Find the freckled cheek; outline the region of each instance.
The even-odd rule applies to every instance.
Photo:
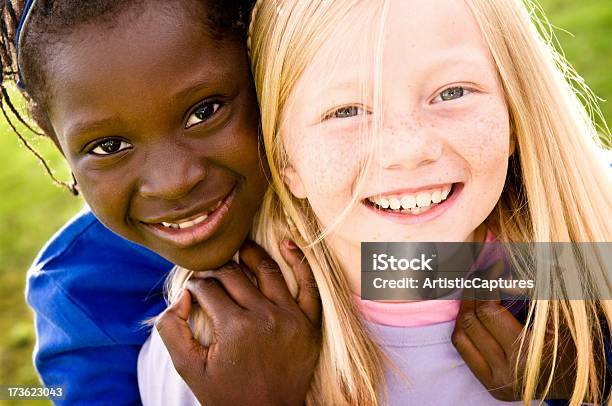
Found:
[[[454,123],[453,130],[449,129],[447,134],[451,134],[448,139],[451,147],[457,152],[470,167],[472,175],[482,175],[496,170],[508,157],[509,145],[509,126],[507,112],[500,106],[496,109],[487,109],[466,119]]]
[[[507,112],[504,105],[492,103],[488,108],[482,109],[467,119],[457,123],[458,131],[453,131],[454,136],[449,140],[450,144],[467,166],[469,171],[470,193],[466,194],[465,207],[466,221],[475,227],[485,219],[498,201],[502,191],[507,170],[507,164],[509,149],[509,126]]]
[[[351,196],[354,184],[359,172],[359,159],[356,153],[354,145],[349,142],[339,142],[340,140],[329,137],[303,140],[295,153],[294,159],[298,162],[298,172],[305,186],[309,199],[313,205],[324,204],[329,207],[346,205]]]

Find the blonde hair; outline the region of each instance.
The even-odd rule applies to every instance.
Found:
[[[317,282],[323,306],[323,343],[318,365],[307,400],[309,405],[375,405],[386,396],[384,384],[384,364],[387,358],[365,328],[353,303],[352,295],[337,258],[323,237],[324,233],[306,200],[295,199],[285,186],[282,179],[282,171],[286,162],[286,156],[280,137],[284,108],[295,84],[314,56],[338,24],[360,0],[337,0],[331,1],[257,1],[252,17],[249,38],[252,68],[261,109],[261,123],[266,153],[271,170],[273,188],[264,198],[261,209],[265,214],[257,227],[259,240],[276,255],[275,241],[286,236],[296,241],[303,250]]]
[[[601,216],[612,211],[610,193],[612,186],[610,175],[600,152],[602,147],[591,117],[577,96],[581,95],[592,113],[600,114],[592,92],[585,86],[576,73],[554,48],[552,32],[541,12],[535,3],[529,1],[526,7],[519,2],[508,0],[466,0],[476,19],[495,62],[506,95],[517,151],[511,160],[504,191],[499,202],[488,219],[502,241],[515,242],[612,242],[612,223]],[[577,352],[575,365],[576,377],[570,404],[578,405],[585,401],[598,404],[604,402],[601,379],[606,374],[604,338],[601,325],[612,320],[612,304],[609,299],[612,285],[610,264],[594,261],[586,269],[575,265],[573,269],[584,269],[584,273],[570,272],[558,273],[554,267],[543,265],[534,271],[538,284],[552,300],[532,300],[527,323],[533,325],[530,339],[526,341],[526,329],[520,342],[527,355],[523,393],[525,402],[534,397],[543,360],[547,361],[552,369],[544,391],[549,391],[556,366],[554,362],[563,339],[561,325],[568,332]],[[547,330],[553,334],[553,348],[548,353],[545,348]],[[579,252],[567,259],[577,265],[583,262]],[[599,300],[571,300],[577,297],[599,298]],[[605,137],[610,137],[604,125]]]
[[[486,222],[502,242],[603,242],[612,240],[612,225],[601,217],[611,211],[610,193],[611,179],[598,152],[600,145],[591,118],[576,96],[581,95],[595,113],[599,112],[592,93],[554,49],[547,25],[535,17],[536,5],[512,0],[465,0],[474,15],[492,55],[506,96],[516,150],[510,160],[506,182],[501,198]],[[277,242],[286,236],[302,247],[318,284],[323,306],[323,346],[307,402],[316,405],[375,405],[384,400],[384,354],[365,329],[353,304],[349,287],[336,257],[322,236],[324,232],[306,200],[295,199],[287,188],[282,177],[286,157],[281,138],[282,116],[287,100],[301,75],[337,25],[361,0],[257,0],[249,32],[249,43],[253,72],[261,110],[262,129],[273,185],[266,194],[252,235],[281,265],[291,290],[296,293],[295,279],[280,258]],[[603,403],[600,377],[605,375],[602,323],[612,323],[612,303],[608,300],[570,300],[570,287],[578,286],[581,291],[602,298],[609,297],[612,283],[608,264],[597,263],[581,275],[556,273],[552,267],[536,269],[539,280],[554,300],[531,300],[528,323],[532,328],[529,337],[524,333],[521,348],[526,352],[528,361],[524,373],[523,399],[525,403],[535,397],[543,360],[553,360],[545,391],[549,390],[555,370],[554,361],[567,331],[577,350],[575,383],[570,403],[575,406],[582,402]],[[178,269],[171,286],[186,278],[186,271]],[[553,333],[553,348],[544,348],[547,331]],[[373,3],[383,10],[387,0]],[[581,263],[577,253],[574,262]]]

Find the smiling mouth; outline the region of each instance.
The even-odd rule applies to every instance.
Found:
[[[236,193],[236,186],[225,197],[206,210],[191,216],[166,222],[165,221],[154,223],[140,222],[158,238],[168,243],[179,247],[184,248],[200,243],[210,238],[222,225],[228,214]]]
[[[191,228],[203,222],[216,210],[220,207],[224,200],[219,200],[215,206],[211,209],[203,213],[183,219],[179,220],[175,223],[171,222],[166,222],[156,223],[161,225],[164,227],[174,229],[179,229],[183,230]]]
[[[375,195],[367,198],[362,201],[365,205],[379,211],[394,214],[417,215],[427,212],[437,206],[442,204],[452,196],[459,183],[453,183],[413,193],[399,193]]]

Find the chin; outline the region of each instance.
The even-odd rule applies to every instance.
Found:
[[[177,266],[190,270],[194,271],[207,270],[217,268],[212,266],[210,261],[202,261],[202,255],[196,255],[195,257],[175,256],[171,257],[167,257],[168,260]]]

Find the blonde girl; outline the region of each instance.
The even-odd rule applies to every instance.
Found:
[[[538,30],[547,27],[531,17],[536,5],[512,0],[398,0],[378,1],[356,0],[258,0],[250,27],[250,53],[262,116],[262,129],[273,183],[264,200],[254,238],[280,260],[276,242],[287,236],[301,245],[315,276],[323,304],[323,346],[307,403],[319,405],[373,405],[385,402],[386,385],[398,364],[390,349],[376,340],[369,323],[364,325],[353,295],[359,293],[359,241],[481,241],[488,232],[503,242],[612,242],[612,224],[604,215],[611,212],[611,179],[601,157],[597,133],[578,96],[592,103],[593,97],[587,88],[571,86],[577,77]],[[556,274],[551,266],[530,270],[552,300],[532,300],[520,347],[527,361],[516,373],[523,402],[546,398],[555,374],[555,362],[565,339],[577,350],[569,404],[604,403],[604,324],[612,322],[610,265],[599,262],[578,274]],[[571,300],[572,289],[602,300]],[[170,285],[180,286],[188,272],[179,270]],[[295,293],[295,281],[290,272],[283,273]],[[432,388],[432,392],[444,393],[445,387]],[[419,377],[407,375],[408,384]]]

